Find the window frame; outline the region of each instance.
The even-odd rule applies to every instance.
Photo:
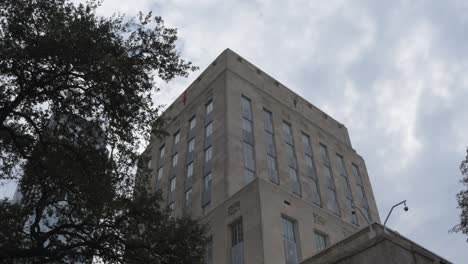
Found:
[[[205,128],[205,138],[209,138],[213,133],[213,121],[212,121],[206,125]]]
[[[191,153],[195,151],[195,138],[193,138],[189,140],[188,145],[188,153]]]
[[[196,128],[196,116],[194,115],[195,116],[191,116],[193,117],[189,119],[189,130],[192,130]]]
[[[206,114],[207,116],[212,113],[214,109],[213,101],[211,98],[206,105]]]
[[[213,157],[212,158],[213,152],[213,148],[212,146],[208,146],[210,147],[206,148],[204,152],[205,156],[204,162],[207,163],[211,161]]]
[[[329,236],[325,233],[319,230],[315,229],[314,232],[315,250],[316,248],[317,252],[320,252],[328,248],[330,243],[329,240]],[[323,238],[323,248],[319,248],[318,238]]]
[[[173,169],[177,167],[179,158],[178,155],[179,157],[178,153],[174,153],[176,154],[173,154],[171,164]]]
[[[174,145],[177,145],[180,141],[180,130],[177,130],[176,134],[175,132],[174,135]]]

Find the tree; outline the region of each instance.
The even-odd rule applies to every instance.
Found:
[[[0,263],[85,263],[94,258],[113,263],[200,263],[205,238],[205,226],[200,221],[187,218],[174,219],[162,204],[160,194],[151,193],[142,185],[135,185],[135,173],[142,182],[147,182],[151,176],[147,157],[140,155],[137,147],[151,136],[164,136],[163,126],[165,121],[157,115],[160,106],[153,105],[151,95],[158,90],[156,80],[169,81],[177,76],[186,76],[197,67],[181,58],[176,49],[177,30],[165,27],[162,19],[151,14],[128,17],[121,15],[102,17],[95,15],[100,2],[92,1],[77,5],[68,0],[2,0],[0,4],[0,181],[17,180],[23,196],[20,203],[12,203],[7,199],[0,201]]]
[[[463,178],[461,182],[465,187],[467,189],[462,190],[457,194],[456,199],[457,197],[458,206],[461,210],[460,217],[460,221],[457,225],[452,228],[452,231],[457,232],[461,232],[466,235],[468,235],[468,147],[467,149],[465,159],[461,162],[460,169]]]

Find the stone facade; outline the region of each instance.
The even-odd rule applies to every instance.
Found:
[[[420,246],[403,236],[387,228],[385,232],[382,225],[374,223],[372,230],[368,227],[350,236],[310,258],[304,260],[301,264],[372,264],[376,263],[397,264],[449,264],[449,261]]]
[[[151,156],[150,166],[153,170],[153,177],[148,187],[153,191],[161,191],[168,205],[173,208],[175,217],[185,215],[203,218],[210,222],[212,240],[209,263],[267,263],[271,264],[296,263],[317,253],[320,247],[317,234],[322,236],[327,246],[341,240],[367,225],[366,220],[360,215],[356,218],[351,213],[351,203],[362,208],[374,222],[381,222],[364,161],[352,147],[348,132],[345,126],[332,118],[232,51],[227,48],[162,115],[169,120],[166,129],[169,135],[163,138],[153,137],[145,153]],[[267,112],[272,119],[267,122]]]

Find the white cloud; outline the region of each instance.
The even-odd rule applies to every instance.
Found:
[[[468,109],[465,102],[468,95],[468,37],[466,33],[468,4],[464,0],[442,1],[272,1],[265,0],[249,1],[180,0],[172,1],[127,0],[114,1],[107,0],[100,10],[104,15],[119,11],[134,14],[138,11],[151,11],[164,18],[167,24],[178,28],[180,40],[179,45],[182,54],[203,69],[226,48],[232,49],[345,124],[350,132],[353,145],[366,161],[382,218],[394,202],[407,198],[410,206],[410,213],[399,212],[392,217],[391,226],[430,249],[458,263],[468,258],[463,236],[446,233],[457,220],[458,211],[455,207],[455,192],[460,189],[458,165],[464,155],[464,149],[468,144]],[[161,83],[161,92],[154,97],[157,103],[170,104],[201,71],[185,79],[179,79],[168,84]]]

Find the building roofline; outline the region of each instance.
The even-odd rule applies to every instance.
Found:
[[[404,248],[414,250],[421,254],[431,258],[435,257],[447,264],[452,263],[446,259],[425,248],[397,232],[387,227],[385,231],[384,228],[381,224],[374,222],[372,225],[372,229],[368,226],[345,238],[331,245],[324,250],[302,261],[301,263],[311,263],[329,254],[338,247],[344,247],[348,249],[342,251],[344,253],[332,260],[337,261],[355,254],[373,246],[377,243],[387,240]],[[351,245],[351,242],[358,238],[368,235],[369,239],[357,245]],[[410,246],[406,245],[410,243]]]

